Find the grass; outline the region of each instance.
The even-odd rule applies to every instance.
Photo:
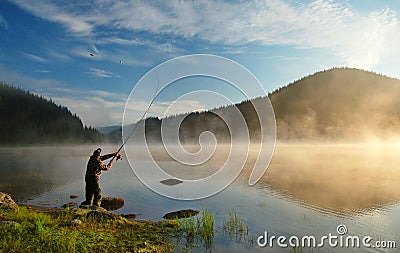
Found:
[[[206,249],[210,249],[212,245],[214,237],[214,221],[215,219],[214,214],[206,209],[203,209],[201,213],[201,217],[195,216],[197,217],[191,217],[180,219],[176,219],[177,224],[179,224],[179,228],[180,232],[183,232],[182,235],[186,240],[186,247],[190,247],[197,246],[197,243],[203,243]]]
[[[239,216],[234,210],[228,212],[228,218],[225,218],[223,224],[223,231],[228,234],[230,238],[234,238],[235,239],[237,243],[239,243],[244,239],[249,239],[248,236],[248,226]]]
[[[175,230],[169,223],[163,222],[136,221],[132,222],[122,218],[114,220],[96,220],[92,218],[81,217],[80,219],[84,225],[77,227],[66,226],[75,216],[74,212],[68,209],[54,213],[43,213],[30,210],[21,206],[19,212],[7,211],[0,209],[0,220],[14,221],[22,224],[17,228],[0,227],[0,252],[168,252],[172,250],[171,239]]]

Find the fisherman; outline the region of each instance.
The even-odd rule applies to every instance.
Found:
[[[91,155],[87,165],[87,168],[85,177],[86,187],[85,186],[86,194],[86,200],[81,205],[91,205],[100,206],[102,197],[101,192],[99,181],[102,169],[108,171],[111,167],[115,159],[112,159],[107,165],[102,162],[103,161],[116,156],[117,160],[121,157],[117,152],[105,155],[101,155],[101,148],[97,148],[93,153],[93,155]]]

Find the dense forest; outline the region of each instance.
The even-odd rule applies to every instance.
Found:
[[[345,68],[332,68],[303,78],[278,89],[268,95],[274,109],[277,127],[277,139],[281,141],[300,141],[304,140],[325,141],[344,141],[387,140],[400,137],[400,80],[370,72],[357,69]],[[245,118],[251,139],[258,140],[260,135],[260,125],[254,109],[250,101],[245,101],[239,104],[223,107],[204,112],[197,112],[165,118],[166,119],[150,118],[146,119],[146,139],[151,142],[159,142],[161,138],[160,129],[162,120],[168,121],[183,117],[184,119],[179,130],[179,135],[182,142],[197,142],[200,133],[207,130],[213,132],[219,141],[229,141],[230,135],[226,125],[214,112],[219,110],[227,114],[236,106]],[[121,129],[109,133],[115,137],[121,137]]]
[[[82,122],[78,116],[72,113],[65,107],[56,104],[52,101],[18,88],[9,85],[0,81],[0,131],[2,135],[0,139],[0,144],[5,145],[28,144],[55,144],[74,143],[97,142],[103,140],[103,136],[95,129],[91,127],[83,126]]]

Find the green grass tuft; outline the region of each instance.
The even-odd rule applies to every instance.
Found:
[[[228,212],[228,218],[225,218],[223,224],[223,230],[230,238],[235,239],[236,243],[240,244],[243,240],[248,242],[253,240],[252,239],[252,238],[248,236],[248,226],[239,216],[234,210]]]
[[[186,240],[186,247],[189,248],[193,247],[198,246],[197,243],[203,243],[206,249],[210,249],[212,245],[214,237],[214,221],[215,219],[214,214],[206,209],[203,209],[201,213],[201,217],[189,217],[180,219],[176,219],[176,223],[179,224],[180,232],[181,230],[183,236]]]

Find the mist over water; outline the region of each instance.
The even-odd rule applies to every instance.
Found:
[[[397,203],[400,198],[400,189],[397,184],[400,174],[398,152],[400,146],[396,144],[321,144],[293,145],[278,145],[270,167],[260,183],[260,187],[267,186],[300,201],[317,207],[343,213],[362,212]]]
[[[198,201],[184,201],[172,200],[161,196],[146,188],[134,174],[126,159],[116,162],[109,172],[102,172],[101,183],[103,196],[119,196],[125,198],[125,206],[117,213],[139,213],[139,219],[149,219],[160,220],[165,213],[187,208],[198,209],[208,208],[216,214],[216,227],[220,226],[230,210],[234,209],[245,221],[249,226],[250,235],[255,237],[267,230],[272,234],[301,235],[314,233],[323,235],[335,231],[337,224],[346,224],[352,234],[365,235],[366,231],[373,231],[373,236],[389,240],[396,239],[400,231],[400,219],[396,218],[400,215],[400,189],[396,183],[400,175],[397,151],[400,145],[396,144],[323,144],[319,143],[287,144],[280,143],[276,147],[273,159],[266,173],[255,186],[248,186],[248,178],[258,153],[258,146],[250,145],[249,155],[242,172],[230,186],[215,196]],[[78,195],[77,203],[83,201],[84,191],[84,176],[87,160],[97,146],[70,146],[68,147],[48,147],[2,148],[1,153],[3,162],[1,166],[0,191],[8,192],[25,203],[59,206],[70,201],[69,194]],[[159,166],[171,176],[186,179],[197,179],[214,174],[229,154],[229,145],[219,145],[215,153],[207,162],[198,166],[185,166],[175,162],[161,146],[150,146],[149,151]],[[249,250],[245,244],[237,245],[221,233],[217,228],[213,249],[229,249],[234,252],[265,250],[253,245]],[[133,150],[135,154],[133,164],[146,168],[150,162],[142,159],[141,153],[147,151],[146,147],[136,146]],[[183,147],[189,152],[198,152],[200,147],[196,145],[188,145]],[[103,154],[112,152],[117,148],[113,146],[103,146]],[[244,144],[243,151],[248,148]],[[352,251],[348,249],[342,252]]]
[[[395,204],[400,200],[400,188],[396,183],[400,177],[398,151],[400,147],[400,143],[382,144],[323,144],[319,143],[299,144],[286,144],[280,143],[276,147],[272,161],[264,176],[254,187],[261,189],[268,188],[282,195],[315,207],[345,214],[363,212],[373,209]],[[33,198],[61,185],[67,185],[72,182],[81,181],[83,190],[83,178],[86,168],[87,161],[92,152],[93,146],[71,146],[69,147],[37,147],[1,148],[0,156],[2,161],[1,167],[0,190],[11,193],[17,199]],[[194,180],[207,177],[217,172],[225,162],[230,152],[230,145],[224,145],[217,146],[214,154],[205,162],[195,166],[189,166],[175,161],[162,146],[153,145],[149,147],[148,151],[146,147],[134,147],[133,162],[144,167],[147,161],[142,160],[142,152],[149,152],[159,167],[172,177],[187,180]],[[243,170],[236,180],[245,186],[258,155],[259,149],[258,145],[243,145],[243,152],[248,152],[248,157]],[[200,145],[184,145],[186,152],[195,153],[200,151]],[[122,165],[116,163],[114,167],[124,166],[124,170],[131,170],[125,160]],[[104,180],[114,175],[112,171],[103,173]],[[104,153],[109,153],[113,152],[114,147],[109,146],[105,148]]]

